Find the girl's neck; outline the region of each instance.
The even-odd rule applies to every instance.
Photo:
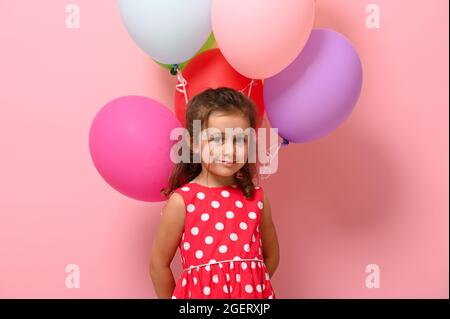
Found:
[[[231,186],[236,184],[235,180],[234,175],[230,176],[222,176],[216,175],[210,172],[205,172],[205,170],[202,170],[201,172],[193,181],[206,186],[211,187]]]

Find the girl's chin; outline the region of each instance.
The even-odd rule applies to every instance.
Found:
[[[214,163],[214,167],[213,172],[218,175],[227,176],[231,176],[236,173],[239,169],[239,168],[238,164],[230,165],[225,165],[217,163]]]

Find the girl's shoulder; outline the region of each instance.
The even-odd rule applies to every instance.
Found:
[[[175,192],[181,194],[185,194],[189,193],[193,191],[195,187],[195,183],[191,182],[188,182],[184,184],[173,190],[173,192]]]
[[[260,185],[254,187],[254,202],[255,200],[258,204],[261,200],[261,202],[264,202],[264,192],[265,192],[262,186]]]
[[[183,199],[185,204],[190,202],[195,194],[195,184],[191,182],[188,182],[184,184],[173,190],[172,194],[176,194],[180,195],[182,199]]]

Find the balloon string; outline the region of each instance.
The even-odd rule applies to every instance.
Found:
[[[186,87],[187,85],[187,81],[183,76],[181,70],[177,69],[177,76],[178,84],[176,84],[176,90],[184,94],[185,102],[187,106],[188,103],[188,96]]]
[[[250,99],[252,89],[254,82],[253,78],[250,83],[250,88],[249,89],[248,96]]]
[[[243,89],[239,90],[239,92],[244,93],[245,90],[249,89],[248,92],[247,97],[249,97],[250,99],[252,89],[255,84],[256,84],[254,79],[251,79],[251,80]]]
[[[282,139],[281,143],[277,143],[277,144],[270,147],[269,151],[266,152],[266,154],[269,158],[268,164],[263,166],[264,167],[270,167],[274,157],[278,155],[280,148],[289,145],[289,141],[287,139],[283,138]],[[263,180],[267,180],[272,174],[265,174],[262,178]],[[275,150],[276,151],[272,152],[274,148]]]

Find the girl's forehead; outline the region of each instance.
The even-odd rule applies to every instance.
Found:
[[[215,112],[210,115],[206,124],[206,127],[211,128],[215,128],[221,131],[221,132],[225,132],[225,128],[241,128],[244,130],[250,127],[250,123],[248,118],[244,114],[240,112],[226,113],[221,113]]]

